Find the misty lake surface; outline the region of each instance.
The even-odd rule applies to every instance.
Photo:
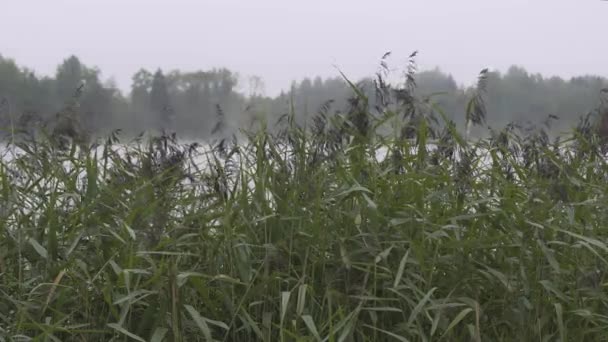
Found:
[[[208,142],[192,140],[183,140],[178,142],[180,146],[184,147],[191,144],[198,144],[198,146],[192,154],[192,161],[199,167],[203,168],[207,166],[209,158],[213,152]],[[0,147],[0,153],[1,157],[4,162],[10,162],[17,156],[23,155],[25,153],[18,148],[7,146],[7,143]],[[123,144],[119,143],[112,146],[112,150],[120,155],[124,155],[126,152],[138,147],[136,144]],[[490,165],[491,161],[491,157],[486,151],[479,149],[476,154],[482,159],[478,166],[482,167]],[[381,147],[376,149],[375,155],[378,162],[382,161],[387,157],[389,152],[386,147]],[[99,145],[90,152],[95,153],[99,159],[102,157],[104,152],[104,145]],[[146,142],[142,142],[139,147],[143,151],[147,151],[147,146]],[[433,143],[428,145],[428,151],[432,151],[437,147]],[[412,153],[416,153],[416,148],[412,147]],[[456,158],[459,159],[458,154],[456,154]],[[245,146],[244,144],[240,146]]]

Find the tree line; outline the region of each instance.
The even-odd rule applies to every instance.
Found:
[[[73,104],[70,118],[79,122],[81,128],[92,134],[104,134],[117,129],[133,135],[146,131],[172,131],[183,137],[202,140],[216,134],[231,134],[242,128],[248,129],[263,121],[272,126],[283,114],[293,111],[298,122],[304,124],[320,111],[333,113],[345,110],[354,91],[343,77],[305,79],[292,82],[290,89],[276,96],[265,96],[254,90],[249,95],[238,91],[238,74],[227,69],[186,72],[177,70],[166,73],[159,69],[153,71],[142,69],[133,74],[130,92],[124,95],[112,82],[102,80],[100,70],[83,64],[76,56],[70,56],[58,66],[54,76],[41,76],[10,59],[0,56],[0,125],[5,135],[15,130],[26,130],[37,124],[58,125],[58,113],[64,112],[68,103]],[[560,118],[553,131],[565,130],[600,104],[608,83],[605,77],[589,75],[566,79],[530,73],[521,67],[513,66],[506,73],[488,72],[484,96],[488,125],[500,127],[513,122],[539,124],[549,116]],[[467,101],[474,89],[457,83],[452,76],[436,68],[415,73],[415,93],[422,98],[430,98],[461,128],[465,121]],[[370,97],[374,96],[374,76],[357,81],[357,85]],[[258,87],[262,81],[256,77],[253,81]]]

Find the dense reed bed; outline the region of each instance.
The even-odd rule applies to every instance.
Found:
[[[12,157],[0,161],[0,341],[513,341],[608,341],[608,229],[608,165],[590,116],[561,140],[551,141],[543,130],[526,131],[510,126],[486,139],[472,139],[458,130],[429,99],[412,99],[413,78],[397,89],[385,85],[379,73],[373,105],[356,87],[349,111],[331,115],[325,107],[306,127],[298,126],[290,113],[272,128],[265,126],[238,139],[215,141],[207,147],[180,144],[174,136],[163,136],[151,139],[122,140],[115,134],[96,146],[72,142],[58,145],[56,137],[17,136],[8,150]],[[471,97],[467,113],[470,125],[483,125],[483,72],[478,93]],[[386,158],[375,158],[379,149],[386,152]]]

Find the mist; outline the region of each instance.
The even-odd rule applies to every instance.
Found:
[[[134,134],[147,130],[170,129],[191,138],[208,138],[219,130],[228,135],[263,121],[272,124],[293,107],[300,123],[308,122],[328,101],[333,100],[329,113],[347,110],[347,99],[354,94],[341,73],[353,81],[367,84],[367,94],[373,94],[372,83],[383,55],[390,50],[390,80],[395,84],[402,82],[410,54],[416,50],[417,93],[422,96],[443,91],[436,99],[455,122],[464,125],[467,96],[475,86],[480,70],[489,68],[488,122],[495,127],[514,121],[540,123],[549,115],[561,117],[556,129],[568,127],[601,102],[601,89],[606,86],[608,48],[603,44],[606,3],[598,1],[513,1],[507,2],[472,0],[460,1],[347,1],[287,3],[276,0],[246,1],[68,1],[42,2],[26,0],[6,4],[0,29],[3,33],[0,66],[0,95],[5,103],[0,115],[0,123],[7,128],[13,121],[25,127],[34,122],[57,121],[57,113],[65,109],[79,89],[78,108],[80,125],[89,132],[101,134],[118,129]]]
[[[293,2],[274,0],[247,1],[237,0],[220,1],[158,0],[145,1],[93,0],[88,1],[62,0],[51,2],[24,0],[4,3],[0,23],[2,53],[46,77],[54,75],[57,64],[70,55],[76,55],[89,65],[100,67],[104,79],[113,78],[121,91],[129,92],[132,76],[139,68],[171,70],[205,70],[224,67],[236,71],[245,78],[256,74],[264,79],[268,97],[289,90],[291,81],[313,76],[335,77],[337,66],[355,80],[374,73],[378,58],[387,51],[393,51],[396,62],[406,63],[408,55],[415,50],[420,51],[419,65],[424,69],[438,67],[452,74],[459,84],[472,85],[480,69],[488,67],[505,73],[511,65],[519,65],[535,73],[566,78],[586,74],[607,75],[608,69],[605,62],[608,52],[604,43],[608,3],[597,0],[579,1],[566,0],[508,1],[465,0],[456,2],[444,0],[416,1],[383,0],[371,2],[346,0]]]

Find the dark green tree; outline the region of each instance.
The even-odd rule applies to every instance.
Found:
[[[150,108],[152,112],[157,119],[159,124],[158,128],[161,130],[166,130],[170,129],[173,123],[173,115],[166,79],[161,69],[158,69],[154,75],[152,82],[150,97]]]
[[[85,80],[86,71],[84,67],[76,56],[70,56],[69,58],[65,59],[61,65],[57,68],[55,79],[57,99],[61,102],[67,102],[72,98],[75,92]]]

